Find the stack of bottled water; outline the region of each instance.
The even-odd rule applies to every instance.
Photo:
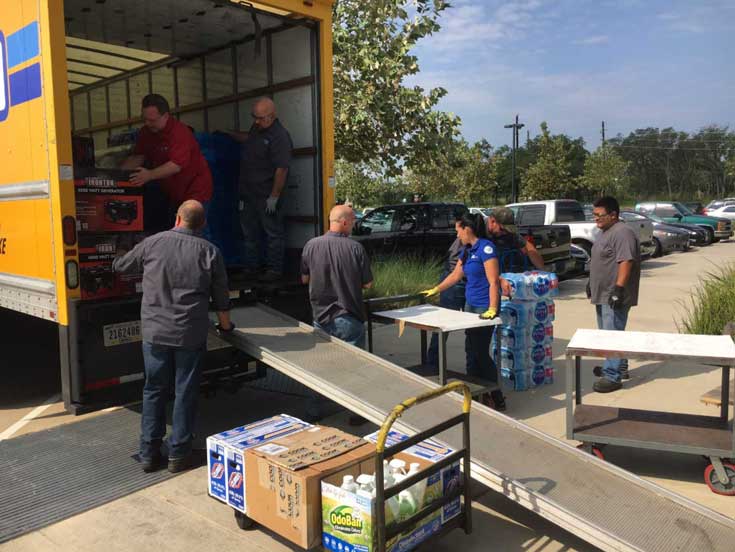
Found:
[[[553,364],[552,359],[553,323],[555,316],[555,306],[552,298],[558,294],[558,279],[555,273],[536,271],[521,273],[505,273],[500,276],[510,283],[512,289],[511,300],[502,302],[500,313],[503,324],[496,333],[500,340],[500,375],[513,383],[514,390],[518,391],[553,382]]]

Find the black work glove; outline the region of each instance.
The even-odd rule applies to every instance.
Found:
[[[589,299],[591,299],[592,294],[591,289],[590,280],[588,279],[586,286],[586,297]]]
[[[231,322],[229,328],[223,328],[219,323],[215,325],[215,326],[217,333],[222,334],[228,334],[234,331],[235,327],[235,323]]]
[[[625,295],[625,291],[624,287],[616,285],[608,300],[608,304],[613,310],[624,307],[623,306]]]

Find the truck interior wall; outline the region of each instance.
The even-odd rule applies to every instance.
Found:
[[[308,239],[319,234],[322,226],[321,167],[318,52],[318,27],[308,22],[285,21],[268,14],[276,22],[264,30],[260,41],[254,36],[245,37],[238,43],[216,48],[219,44],[203,44],[204,53],[180,60],[170,52],[157,52],[158,59],[111,77],[96,80],[78,75],[90,70],[76,59],[84,59],[98,65],[115,65],[100,53],[93,61],[84,51],[86,36],[68,37],[67,53],[70,75],[70,99],[74,135],[90,136],[94,141],[98,166],[113,166],[121,156],[120,148],[111,147],[108,141],[110,137],[140,126],[139,108],[142,98],[149,93],[158,93],[169,99],[174,115],[198,132],[209,133],[226,129],[248,130],[252,121],[250,114],[252,101],[259,96],[271,96],[277,105],[279,119],[290,132],[294,145],[294,156],[287,184],[287,246],[292,259]],[[93,74],[110,75],[103,68],[94,67]],[[151,21],[150,28],[159,28],[167,21]]]

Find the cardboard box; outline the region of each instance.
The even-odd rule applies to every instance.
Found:
[[[319,545],[322,540],[322,513],[320,495],[321,482],[323,478],[346,469],[358,473],[360,463],[374,456],[376,447],[360,439],[335,429],[318,426],[301,432],[245,451],[245,480],[249,517],[301,547],[308,549]]]
[[[124,231],[139,232],[144,229],[143,216],[143,186],[134,185],[128,181],[128,171],[110,171],[96,170],[88,171],[89,175],[79,178],[75,178],[75,188],[77,227],[80,232],[117,232]]]
[[[276,416],[241,426],[209,436],[206,441],[207,445],[208,477],[207,487],[209,495],[225,503],[229,503],[234,507],[242,512],[246,511],[244,488],[242,452],[247,448],[268,442],[273,439],[294,433],[313,426],[297,418],[285,414],[281,414]],[[232,487],[232,497],[228,493],[228,487]]]
[[[336,472],[322,481],[322,508],[323,530],[322,544],[325,549],[336,552],[373,552],[376,548],[376,533],[374,525],[376,501],[340,488],[343,476],[349,474],[355,476],[361,473],[375,473],[374,460],[360,465],[358,474],[351,471]],[[461,510],[461,503],[459,498],[419,521],[410,529],[390,540],[385,550],[403,552],[414,548],[441,530],[443,524],[457,516]],[[460,486],[462,478],[458,462],[426,478],[422,500],[417,506],[417,511]],[[407,464],[414,462],[419,463],[422,470],[454,452],[430,439],[395,455]],[[401,521],[410,515],[402,515],[396,501],[392,508],[390,502],[386,508],[386,526]],[[404,434],[394,431],[389,434],[388,444],[394,444],[407,438]],[[365,437],[374,443],[377,433]]]
[[[79,261],[81,298],[85,300],[129,296],[141,292],[142,274],[125,274],[115,273],[111,267],[119,248],[129,251],[146,237],[141,233],[115,234],[79,234]]]

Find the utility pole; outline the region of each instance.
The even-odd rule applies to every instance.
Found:
[[[519,130],[526,125],[519,123],[519,117],[517,114],[515,118],[515,123],[504,125],[504,128],[513,128],[512,161],[511,184],[511,202],[514,203],[518,201],[518,193],[515,176],[516,168],[516,151],[519,146]]]
[[[604,147],[606,142],[605,133],[605,122],[603,121],[602,120],[601,127],[602,144]]]

